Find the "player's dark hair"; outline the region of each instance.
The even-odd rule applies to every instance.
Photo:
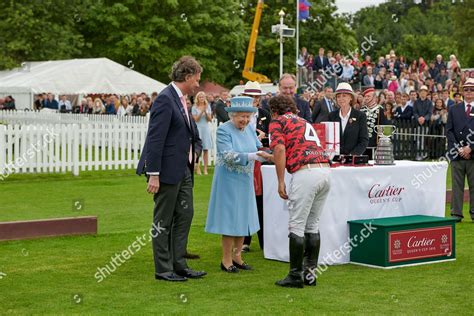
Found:
[[[273,97],[269,99],[269,103],[270,111],[273,113],[277,113],[278,115],[282,115],[288,112],[292,113],[297,114],[297,108],[293,98],[283,95],[279,95]]]

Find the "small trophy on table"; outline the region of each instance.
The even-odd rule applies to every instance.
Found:
[[[392,143],[391,138],[395,133],[397,127],[393,125],[376,125],[376,131],[378,136],[378,140],[375,155],[375,165],[395,165],[394,160],[393,147]]]

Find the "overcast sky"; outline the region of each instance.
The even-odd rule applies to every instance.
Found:
[[[338,6],[338,13],[354,13],[360,9],[366,7],[370,6],[375,5],[375,6],[381,3],[386,2],[386,0],[337,0],[335,1],[337,8]]]

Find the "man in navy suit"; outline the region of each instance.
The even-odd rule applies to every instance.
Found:
[[[330,65],[328,58],[324,55],[324,48],[320,47],[322,48],[319,48],[319,52],[318,56],[314,58],[314,67],[315,71],[320,73],[325,71]]]
[[[404,93],[402,96],[402,102],[400,106],[396,108],[394,116],[397,120],[403,120],[408,121],[406,120],[411,120],[413,116],[413,107],[409,105],[409,98],[408,94]]]
[[[194,95],[199,87],[199,82],[202,69],[198,62],[192,57],[184,56],[173,65],[171,75],[172,82],[155,99],[151,108],[149,126],[145,143],[137,169],[138,174],[146,173],[149,178],[147,191],[154,195],[155,206],[154,211],[152,240],[155,266],[155,278],[170,281],[185,281],[189,278],[199,278],[207,274],[202,271],[195,271],[189,268],[185,259],[188,236],[193,216],[193,169],[200,141],[195,123],[187,109],[186,100],[186,95]]]
[[[463,86],[464,102],[456,104],[449,109],[446,131],[448,142],[448,156],[451,161],[452,179],[452,190],[451,215],[459,221],[463,220],[463,199],[465,178],[467,177],[470,195],[470,217],[474,222],[474,153],[472,149],[474,146],[474,78],[469,78]]]
[[[324,98],[316,103],[312,114],[312,122],[314,123],[318,123],[325,122],[329,121],[329,115],[332,111],[336,110],[335,104],[333,101],[333,91],[332,87],[329,86],[324,89]]]
[[[448,110],[454,105],[455,105],[455,101],[449,97],[449,91],[446,89],[445,88],[442,92],[443,96],[443,101],[445,105]]]
[[[53,95],[52,93],[48,93],[47,95],[47,99],[44,100],[44,104],[43,108],[53,109],[54,110],[58,110],[59,108],[59,106],[58,101],[55,100]]]
[[[279,89],[280,93],[294,99],[297,106],[298,112],[298,116],[299,116],[305,119],[309,122],[312,122],[311,113],[310,107],[308,102],[302,99],[295,95],[296,91],[296,79],[295,75],[286,73],[282,75],[279,81]]]

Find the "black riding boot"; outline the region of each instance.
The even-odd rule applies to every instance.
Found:
[[[295,234],[290,233],[289,238],[290,262],[290,270],[286,278],[278,281],[274,284],[284,287],[301,288],[305,287],[304,286],[303,275],[303,266],[304,244],[304,237],[300,237]]]
[[[316,270],[318,263],[318,259],[320,248],[320,233],[305,233],[305,239],[304,262],[304,284],[311,286],[316,286],[317,279],[316,278]]]

